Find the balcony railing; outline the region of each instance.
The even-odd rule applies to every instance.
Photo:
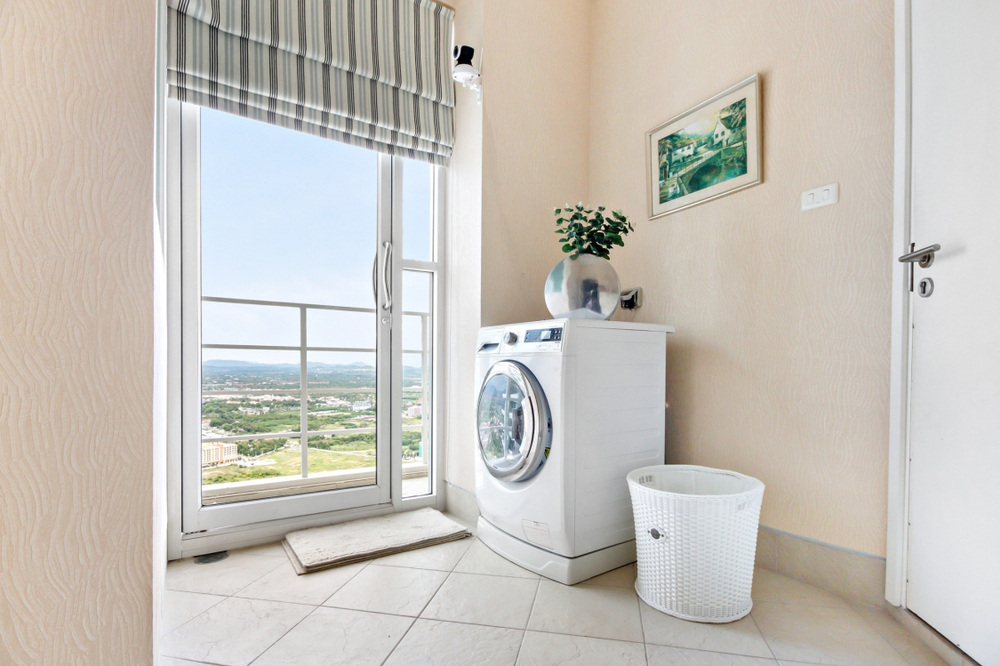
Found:
[[[310,352],[377,353],[377,348],[309,345],[308,336],[308,317],[310,311],[330,311],[371,314],[377,313],[377,309],[307,303],[205,296],[203,302],[298,309],[299,313],[299,345],[262,345],[203,343],[202,349],[249,351],[290,351],[299,353],[299,389],[283,389],[203,388],[202,397],[270,395],[299,395],[300,428],[281,432],[202,436],[202,443],[244,441],[287,438],[300,439],[300,474],[215,484],[203,486],[203,503],[207,505],[331,489],[375,484],[375,467],[318,473],[310,479],[308,467],[309,437],[369,433],[377,432],[377,427],[309,430],[309,397],[345,393],[376,392],[375,387],[323,388],[310,388],[308,382],[308,358]],[[403,349],[404,354],[419,355],[421,362],[421,425],[402,425],[405,431],[421,430],[424,444],[431,442],[431,377],[431,312],[403,311],[404,316],[420,317],[421,349]],[[426,448],[419,460],[404,464],[403,481],[430,474]],[[403,418],[400,413],[393,418]]]

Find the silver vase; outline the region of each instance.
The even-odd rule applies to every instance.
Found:
[[[569,257],[555,265],[546,280],[544,294],[547,307],[554,318],[569,318],[605,320],[610,318],[619,307],[621,291],[619,278],[615,270],[607,260],[590,254],[582,254],[577,257]]]

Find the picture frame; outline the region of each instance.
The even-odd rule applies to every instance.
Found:
[[[760,91],[760,76],[756,74],[646,132],[647,189],[648,217],[652,219],[668,215],[758,184],[762,182]]]

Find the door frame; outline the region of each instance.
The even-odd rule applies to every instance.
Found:
[[[433,296],[434,324],[432,334],[432,400],[430,494],[408,498],[402,497],[402,423],[391,423],[389,484],[379,502],[367,506],[327,511],[189,533],[183,532],[183,397],[182,314],[184,297],[182,231],[183,198],[182,193],[182,137],[171,135],[171,128],[180,127],[182,105],[175,100],[164,100],[162,114],[165,135],[163,169],[164,209],[164,274],[166,286],[166,439],[167,551],[170,560],[228,549],[272,542],[294,529],[333,524],[360,518],[427,507],[444,510],[444,498],[442,489],[444,462],[443,429],[440,425],[444,416],[446,345],[443,338],[447,314],[444,291],[446,282],[447,168],[440,166],[434,167],[432,188],[433,224],[432,238],[437,270]],[[380,205],[392,206],[392,237],[402,238],[402,186],[389,193],[380,193]],[[402,247],[395,247],[391,278],[394,294],[402,294]],[[402,405],[401,377],[394,373],[390,382],[391,408],[397,414]],[[402,335],[391,335],[388,353],[383,355],[387,364],[402,353]],[[399,165],[402,159],[379,155],[379,169]],[[391,328],[401,332],[402,308],[396,308]]]
[[[895,606],[906,608],[907,550],[909,505],[909,395],[911,360],[911,301],[908,265],[896,261],[896,257],[909,251],[911,226],[911,111],[912,67],[911,0],[895,0],[894,25],[895,30],[894,119],[894,186],[893,199],[892,286],[888,482],[885,600]]]

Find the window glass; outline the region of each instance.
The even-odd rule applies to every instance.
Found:
[[[403,160],[403,258],[424,261],[433,261],[431,249],[432,224],[431,189],[433,166],[427,163],[408,160]]]

